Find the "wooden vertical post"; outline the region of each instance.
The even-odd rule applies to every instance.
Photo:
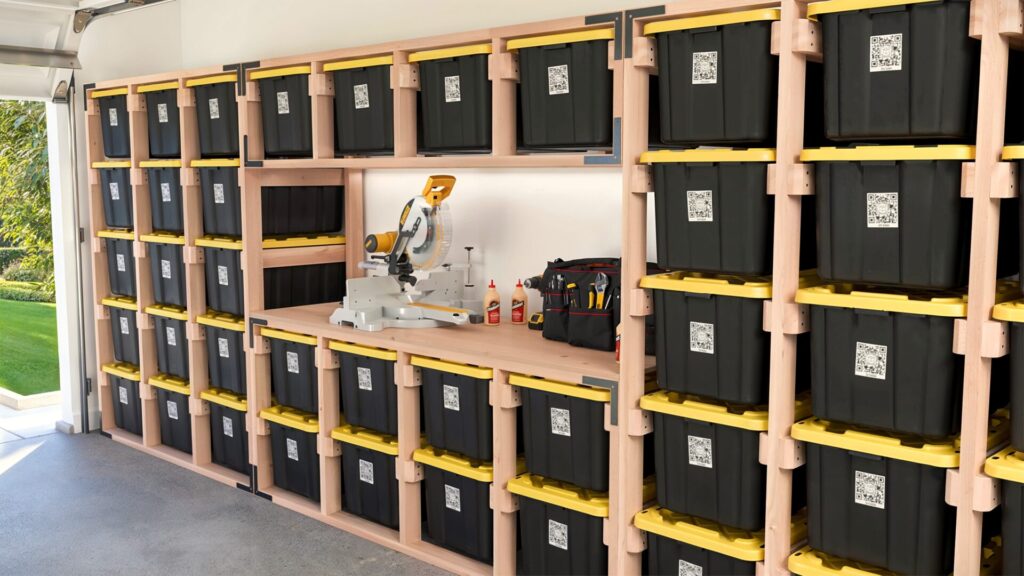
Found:
[[[517,150],[517,134],[516,128],[517,114],[516,105],[518,82],[518,59],[516,53],[505,51],[506,40],[496,37],[492,42],[492,51],[488,59],[489,78],[492,92],[492,154],[498,156],[508,156],[515,155]]]
[[[247,372],[248,410],[247,421],[250,445],[250,463],[256,467],[254,478],[254,489],[263,490],[273,485],[273,466],[272,449],[269,424],[258,416],[260,411],[271,406],[271,380],[270,347],[266,338],[262,337],[259,327],[250,325],[249,330],[254,332],[251,337],[252,344],[246,358]]]
[[[334,75],[329,72],[324,73],[324,62],[313,62],[313,72],[309,77],[309,96],[312,104],[311,117],[310,121],[313,125],[313,160],[323,160],[334,157]]]
[[[493,481],[491,491],[491,503],[494,516],[493,525],[494,574],[516,574],[516,553],[517,505],[516,500],[507,489],[507,482],[516,476],[517,454],[516,445],[517,409],[521,404],[519,389],[508,384],[508,373],[501,370],[494,370],[489,390],[490,402],[493,409],[492,439],[493,471]]]
[[[365,276],[365,271],[357,266],[364,258],[363,242],[365,233],[364,226],[364,190],[363,186],[364,174],[363,170],[353,169],[345,169],[344,174],[344,196],[345,214],[344,231],[346,238],[346,278],[356,278]]]
[[[393,91],[394,103],[393,107],[394,115],[393,123],[394,133],[394,156],[400,158],[417,156],[417,95],[419,88],[419,69],[418,64],[408,62],[408,51],[395,51],[393,55],[393,64],[391,68],[391,86]]]
[[[398,392],[397,396],[398,436],[399,453],[396,458],[396,469],[399,485],[399,539],[404,544],[414,544],[421,541],[421,483],[422,476],[419,465],[413,460],[413,453],[420,445],[420,375],[418,370],[410,364],[411,356],[407,353],[399,352],[394,371]]]
[[[341,511],[342,504],[341,495],[341,445],[331,437],[331,432],[341,424],[340,388],[340,363],[337,354],[328,348],[329,341],[325,338],[319,338],[319,345],[316,351],[316,361],[318,377],[318,391],[319,403],[318,418],[320,429],[318,437],[318,453],[320,458],[321,484],[321,513],[327,515],[333,514]]]

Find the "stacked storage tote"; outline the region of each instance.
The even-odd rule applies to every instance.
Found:
[[[139,392],[139,385],[141,377],[138,367],[124,363],[112,363],[101,366],[101,371],[105,374],[106,382],[112,402],[113,415],[116,427],[138,436],[142,436],[142,404]]]
[[[997,454],[990,456],[985,465],[985,473],[1001,481],[1002,538],[1003,552],[1003,574],[1024,573],[1024,462],[1018,449],[1024,445],[1024,419],[1020,415],[1024,414],[1024,299],[995,305],[992,318],[1009,323],[1009,353],[1010,364],[1009,377],[1003,380],[1010,389],[1010,412],[1013,417],[1010,422],[1010,445]],[[993,379],[993,392],[1004,384]]]
[[[396,474],[396,458],[398,454],[397,437],[350,425],[343,425],[331,431],[331,437],[341,444],[341,485],[342,509],[346,511],[393,529],[397,529],[399,525],[398,481]]]
[[[211,462],[224,467],[249,476],[250,467],[249,460],[249,439],[246,421],[247,405],[245,396],[237,394],[221,388],[211,388],[200,393],[200,398],[208,403],[210,411],[211,437]]]
[[[273,470],[273,482],[275,486],[307,498],[316,502],[320,502],[320,464],[317,452],[317,437],[319,426],[317,415],[280,405],[275,405],[260,411],[259,417],[268,422],[270,429]]]
[[[488,72],[488,56],[492,51],[491,43],[415,52],[409,55],[409,63],[419,63],[420,89],[419,93],[420,149],[427,153],[485,152],[491,150],[491,83]]]
[[[388,55],[328,63],[323,66],[324,73],[330,73],[334,83],[334,146],[336,156],[355,155],[392,154],[394,149],[393,109],[394,105],[393,92],[391,85],[391,68],[394,56]]]
[[[312,156],[311,98],[309,88],[309,82],[311,67],[307,65],[275,69],[254,71],[250,73],[250,79],[258,82],[261,102],[261,116],[263,125],[264,155],[269,158],[303,158]]]

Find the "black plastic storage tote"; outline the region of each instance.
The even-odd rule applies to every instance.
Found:
[[[491,114],[491,85],[488,72],[488,56],[492,50],[491,43],[410,53],[409,63],[418,63],[420,83],[419,100],[420,150],[426,152],[481,152],[490,150],[492,125]]]
[[[200,154],[201,158],[210,158],[239,157],[238,107],[236,100],[236,89],[238,78],[236,72],[186,80],[186,86],[194,90],[196,106]]]
[[[190,317],[184,308],[173,306],[157,304],[146,307],[145,312],[152,316],[156,336],[157,364],[160,373],[176,377],[186,381],[189,379],[189,360],[186,333],[186,325]]]
[[[137,323],[137,304],[133,298],[113,296],[107,298],[103,298],[101,302],[107,309],[110,318],[114,357],[117,362],[139,365],[139,341]]]
[[[181,164],[180,160],[149,160],[140,162],[139,166],[147,171],[150,200],[150,210],[152,218],[152,230],[182,234],[184,230],[182,189],[180,184]]]
[[[107,228],[132,229],[134,225],[133,202],[133,192],[130,175],[131,169],[131,161],[105,161],[103,162],[93,162],[92,167],[98,170],[100,175],[100,184],[103,203],[104,218]]]
[[[264,269],[264,309],[272,309],[329,302],[341,302],[345,293],[345,262]]]
[[[319,411],[318,378],[316,362],[316,349],[317,341],[316,337],[270,328],[261,328],[260,335],[270,340],[271,360],[271,385],[272,393],[278,404],[301,411],[315,414]]]
[[[108,277],[111,294],[134,299],[136,295],[135,260],[133,252],[134,234],[129,231],[117,231],[108,230],[98,232],[97,236],[104,239],[108,268]]]
[[[398,481],[396,474],[396,458],[398,454],[397,438],[346,424],[333,430],[330,436],[341,443],[341,493],[343,510],[396,530],[399,525]]]
[[[340,232],[344,225],[344,190],[342,186],[262,186],[261,192],[263,236],[313,235]]]
[[[334,108],[335,151],[337,156],[356,155],[390,154],[394,147],[393,109],[394,101],[391,79],[393,56],[387,55],[328,63],[323,66],[324,72],[332,75],[335,89]]]
[[[211,387],[221,389],[242,396],[246,396],[245,329],[244,318],[211,310],[196,318],[197,323],[205,328],[206,338],[208,374]]]
[[[89,93],[89,97],[97,100],[104,154],[108,158],[129,158],[131,154],[130,145],[129,115],[127,109],[127,101],[128,87],[102,90],[94,90]]]
[[[273,462],[273,480],[275,486],[305,497],[316,502],[320,502],[320,465],[317,450],[317,437],[319,426],[316,414],[308,413],[276,405],[260,411],[259,417],[269,422]]]
[[[248,476],[250,468],[246,419],[247,407],[246,398],[223,389],[211,388],[200,393],[200,398],[209,403],[211,432],[211,458],[212,462]]]
[[[192,429],[189,408],[190,387],[187,381],[167,375],[159,375],[151,378],[149,384],[156,388],[156,393],[160,423],[161,443],[187,453],[192,454]]]
[[[186,307],[186,292],[184,251],[185,237],[170,233],[155,233],[141,236],[141,240],[146,243],[149,259],[154,301],[160,304],[181,307]]]
[[[123,363],[102,365],[101,370],[106,374],[108,390],[111,397],[115,423],[116,427],[137,435],[142,435],[142,415],[141,398],[139,394],[139,382],[141,378],[138,367]]]
[[[190,167],[198,169],[199,180],[202,196],[203,230],[205,235],[223,237],[240,238],[242,233],[241,220],[241,192],[238,179],[238,171],[241,161],[237,158],[213,159],[193,160]]]
[[[398,435],[397,401],[397,388],[394,375],[397,352],[383,349],[336,341],[330,341],[329,348],[337,353],[340,366],[340,396],[346,420],[350,424],[390,435]]]
[[[312,157],[312,147],[311,96],[309,91],[310,65],[255,71],[250,73],[250,79],[259,83],[263,129],[264,151],[266,158]]]
[[[139,86],[137,90],[139,94],[144,94],[147,116],[149,148],[149,155],[154,158],[179,158],[181,154],[180,126],[178,102],[178,91],[179,81],[175,80],[167,82]]]
[[[411,360],[413,366],[419,367],[421,384],[425,434],[428,443],[435,448],[463,455],[471,459],[488,461],[492,459],[492,420],[493,412],[490,403],[490,383],[493,377],[493,369],[415,356]]]
[[[196,240],[196,245],[204,249],[205,263],[205,278],[207,307],[218,312],[239,316],[244,316],[244,292],[242,280],[241,258],[242,242],[238,239],[205,237]]]

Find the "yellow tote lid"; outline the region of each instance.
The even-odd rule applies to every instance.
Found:
[[[190,387],[188,381],[168,374],[158,374],[150,378],[149,383],[152,386],[187,396],[190,396]]]
[[[140,236],[140,240],[144,242],[151,243],[182,245],[186,244],[184,235],[169,232],[159,231],[155,231],[148,234],[144,234]]]
[[[183,308],[177,306],[160,304],[145,307],[145,313],[167,318],[184,321],[188,321],[189,317],[187,311]]]
[[[569,396],[597,402],[611,402],[611,390],[604,388],[597,388],[579,384],[566,383],[518,374],[510,374],[509,379],[510,385],[539,390],[545,392]]]
[[[1003,148],[1002,157],[1003,160],[1011,160],[1024,159],[1024,146],[1020,145],[1013,145],[1011,146],[1006,146]]]
[[[899,313],[905,313],[956,318],[967,317],[967,294],[960,292],[925,292],[909,293],[905,290],[877,288],[867,291],[855,290],[851,284],[832,284],[798,289],[795,302],[812,305],[860,309]],[[1004,302],[1019,293],[1015,283],[1002,281],[997,284],[996,302]]]
[[[246,397],[224,389],[211,388],[200,393],[200,398],[209,402],[223,406],[242,412],[247,412],[247,406]]]
[[[120,88],[116,88],[97,90],[93,90],[90,94],[90,98],[101,98],[105,97],[127,95],[128,93],[128,87],[121,87]]]
[[[392,456],[398,456],[398,438],[365,428],[344,424],[331,431],[331,437],[338,441],[368,449]]]
[[[176,90],[180,83],[176,80],[151,84],[141,85],[137,87],[137,93],[145,93],[169,90]]]
[[[971,160],[975,158],[975,146],[963,145],[941,145],[931,146],[893,145],[871,146],[865,146],[843,147],[827,147],[802,150],[800,157],[801,162],[838,161],[898,161]]]
[[[746,277],[677,271],[641,277],[640,287],[650,289],[757,299],[770,299],[772,292],[772,277]],[[819,283],[815,270],[807,270],[800,273],[799,286],[812,286]]]
[[[264,327],[260,329],[260,334],[264,337],[312,346],[316,346],[317,342],[316,337],[278,329]]]
[[[1019,483],[1024,483],[1024,453],[1021,453],[1011,446],[1008,446],[996,454],[989,457],[986,461],[984,469],[985,473],[994,478]]]
[[[993,310],[993,319],[1013,322],[1024,322],[1024,300],[1013,300],[1015,301],[1004,302],[996,305]]]
[[[767,406],[751,407],[731,405],[667,390],[660,390],[646,395],[640,399],[640,408],[653,412],[758,432],[768,430],[768,413]],[[802,419],[811,415],[810,396],[808,392],[797,397],[796,402],[795,419]]]
[[[640,157],[640,163],[711,163],[756,162],[771,163],[776,161],[776,150],[771,148],[752,148],[748,149],[730,148],[702,148],[686,150],[664,150],[643,152]]]
[[[413,356],[410,363],[414,366],[455,374],[462,375],[481,380],[491,380],[493,377],[493,369],[486,368],[460,363],[418,356]]]
[[[97,232],[97,237],[101,238],[125,240],[134,240],[134,234],[132,230],[122,230],[111,229],[107,230],[101,230]]]
[[[456,47],[421,51],[409,54],[408,61],[412,63],[424,61],[459,57],[466,56],[492,53],[492,45],[488,43]]]
[[[180,159],[150,160],[139,161],[139,168],[158,168],[175,167],[180,168],[182,164]]]
[[[708,520],[674,512],[659,506],[654,506],[638,513],[634,518],[634,524],[641,530],[745,561],[756,562],[764,560],[764,531],[745,531],[719,524]],[[805,514],[793,516],[791,528],[792,541],[798,542],[806,538],[807,526]]]
[[[462,455],[437,448],[427,446],[414,451],[413,457],[414,461],[467,478],[480,482],[492,483],[493,479],[493,468],[492,463],[469,458]],[[523,467],[525,462],[519,462]]]
[[[222,158],[220,159],[204,159],[192,160],[190,164],[191,168],[220,167],[240,167],[240,158],[234,158],[230,159],[226,158]]]
[[[397,361],[397,352],[389,350],[367,346],[332,340],[328,343],[328,348],[332,350],[389,361]]]
[[[232,83],[237,82],[237,73],[227,73],[210,76],[190,79],[186,80],[185,84],[187,87],[191,87],[214,84],[221,83]]]
[[[808,5],[807,16],[815,16],[821,14],[871,9],[931,2],[936,0],[829,0],[827,1],[813,3]]]
[[[101,304],[103,305],[117,308],[132,311],[138,311],[138,306],[134,298],[119,296],[110,296],[102,299]]]
[[[791,430],[793,438],[811,443],[941,468],[954,468],[959,466],[959,438],[944,440],[922,440],[919,436],[888,433],[880,433],[844,424],[834,423],[817,418],[811,418],[794,423]],[[1005,441],[1009,435],[1009,425],[1008,410],[1002,409],[994,414],[990,420],[988,445],[990,449]]]
[[[393,55],[385,55],[383,56],[370,57],[348,60],[326,63],[323,68],[324,72],[362,68],[377,66],[389,66],[393,64]]]
[[[805,546],[788,557],[788,567],[791,573],[801,576],[899,576],[894,572],[880,569],[870,565],[830,555],[814,550],[809,546]]]
[[[128,160],[117,160],[115,161],[96,161],[91,164],[91,167],[95,169],[124,168],[130,168],[132,163]]]
[[[316,415],[285,406],[275,405],[271,407],[261,410],[259,415],[262,419],[307,433],[317,433],[319,428],[318,425],[318,419]]]
[[[214,310],[209,310],[205,313],[197,317],[196,321],[200,324],[208,326],[226,329],[238,332],[245,332],[245,324],[243,318],[230,314],[218,312]]]
[[[508,481],[507,488],[511,493],[576,511],[594,517],[608,517],[608,493],[588,490],[574,485],[545,478],[541,476],[526,473]]]
[[[346,242],[345,234],[328,234],[304,236],[293,236],[265,237],[262,242],[263,249],[272,249],[337,245],[344,245]]]
[[[580,31],[513,39],[508,41],[505,48],[510,51],[526,48],[573,43],[597,40],[613,40],[615,36],[615,31],[612,27],[595,29]]]
[[[236,238],[209,236],[209,235],[196,239],[195,244],[199,247],[203,247],[241,251],[242,249],[242,240]]]
[[[644,27],[643,34],[648,35],[666,32],[718,26],[759,21],[772,21],[780,19],[781,9],[759,9],[736,12],[729,12],[647,23]]]
[[[141,381],[141,376],[138,367],[129,363],[119,362],[113,362],[115,363],[104,364],[101,368],[102,372],[118,377],[135,381]]]
[[[310,65],[301,65],[263,70],[257,70],[250,73],[250,79],[255,80],[288,76],[293,75],[309,75],[312,69]]]

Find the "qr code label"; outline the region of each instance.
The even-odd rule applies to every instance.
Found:
[[[355,109],[366,109],[370,107],[370,104],[367,84],[359,84],[353,86],[354,106]]]
[[[166,260],[161,260],[161,277],[165,279],[172,279],[171,265],[170,261]]]
[[[855,359],[855,375],[868,378],[883,380],[886,378],[887,354],[887,346],[860,342],[856,342]]]
[[[714,354],[714,324],[690,321],[690,351],[695,352],[709,354]]]
[[[711,190],[689,190],[686,192],[687,198],[687,214],[689,222],[713,222],[713,203]]]
[[[290,438],[286,438],[286,444],[287,458],[295,461],[299,461],[299,456],[297,444],[296,440]]]
[[[360,390],[373,391],[372,370],[367,367],[357,367],[357,373],[358,387]]]
[[[230,347],[227,338],[218,337],[217,341],[218,347],[218,351],[219,357],[224,358],[230,358]]]
[[[218,284],[222,286],[228,286],[229,284],[228,272],[227,267],[222,265],[217,265]]]
[[[548,541],[549,545],[563,550],[568,550],[568,525],[549,519],[548,522]]]
[[[717,61],[718,54],[717,51],[709,51],[705,52],[694,52],[692,62],[692,84],[696,85],[717,84],[717,74],[718,70]]]
[[[886,480],[884,476],[861,471],[855,471],[855,492],[854,497],[855,503],[880,509],[885,509],[885,484]]]
[[[219,109],[219,98],[212,98],[208,100],[209,116],[211,120],[218,119],[220,118]]]
[[[234,438],[233,429],[233,422],[230,417],[224,416],[222,419],[222,423],[223,435],[229,437]]]
[[[108,108],[108,117],[109,125],[113,127],[118,127],[118,116],[116,108]]]
[[[161,197],[162,202],[167,203],[172,201],[171,195],[170,184],[166,182],[160,183]]]
[[[169,400],[166,403],[167,410],[169,419],[175,420],[179,420],[178,411],[178,407],[176,402]]]
[[[374,484],[374,467],[372,462],[360,459],[359,462],[359,477],[360,481],[370,484]]]
[[[902,34],[875,35],[870,37],[869,46],[869,72],[901,71],[902,67]]]
[[[690,465],[708,468],[713,468],[713,456],[712,439],[689,435],[688,438],[688,460]]]
[[[215,204],[224,204],[225,202],[224,185],[221,183],[213,183],[214,200]]]
[[[113,201],[119,201],[120,199],[119,188],[119,184],[116,182],[110,182],[109,185],[110,196]]]
[[[277,113],[280,115],[285,115],[290,114],[290,110],[288,92],[284,91],[280,92],[277,92],[276,96],[277,104]]]
[[[446,76],[444,79],[445,103],[461,102],[461,97],[460,76]]]
[[[571,437],[571,429],[570,412],[566,409],[552,407],[550,409],[551,431],[552,434]]]
[[[898,193],[866,193],[866,219],[868,228],[899,228],[899,202]]]
[[[119,272],[126,272],[126,265],[125,256],[122,254],[116,254],[116,267]]]
[[[445,484],[445,507],[456,512],[461,512],[461,493],[459,489],[455,487]]]
[[[119,400],[120,403],[126,405],[128,404],[128,390],[122,386],[118,388]]]
[[[167,326],[165,330],[166,334],[167,342],[169,346],[177,346],[176,334],[176,330],[171,326]]]
[[[551,66],[547,68],[548,76],[548,87],[549,95],[557,95],[568,94],[570,91],[569,84],[568,65],[564,64],[563,65]]]
[[[678,566],[678,576],[702,576],[703,572],[702,566],[688,562],[680,558]]]
[[[443,385],[443,407],[448,410],[456,411],[460,411],[460,399],[458,386],[447,385]]]
[[[299,362],[297,353],[292,351],[286,351],[286,356],[287,372],[292,373],[299,374],[300,372]]]
[[[129,328],[128,317],[123,316],[119,318],[120,331],[122,335],[127,335],[130,333]]]
[[[166,123],[169,121],[168,114],[168,108],[166,103],[158,103],[157,107],[158,121],[160,123]]]

